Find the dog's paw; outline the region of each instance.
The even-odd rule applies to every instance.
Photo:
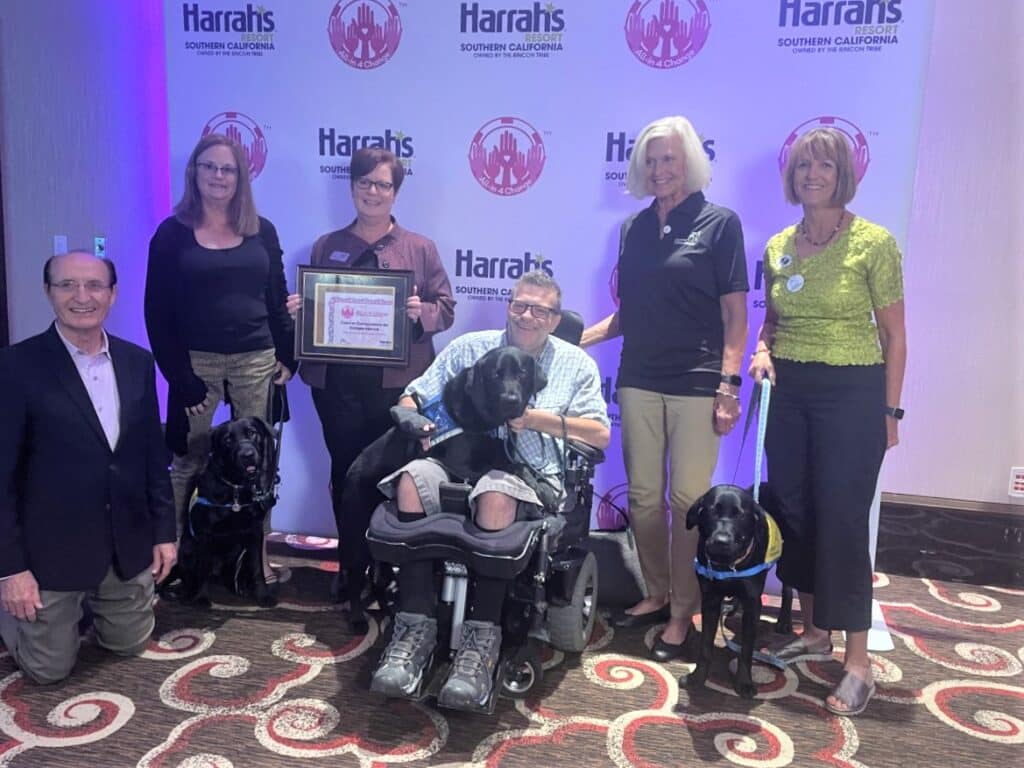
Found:
[[[758,689],[756,685],[752,682],[742,682],[737,679],[734,683],[734,690],[740,698],[747,699],[752,699],[756,696]]]
[[[680,687],[684,687],[689,689],[693,689],[701,687],[705,684],[708,672],[706,668],[698,667],[691,672],[680,677],[678,681]]]
[[[257,585],[254,591],[255,600],[258,606],[264,608],[273,608],[278,604],[279,598],[279,586],[277,582],[271,583],[261,583]]]

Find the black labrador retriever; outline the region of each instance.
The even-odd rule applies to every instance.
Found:
[[[177,594],[183,602],[209,607],[208,585],[212,576],[218,571],[227,587],[238,594],[252,593],[259,605],[269,608],[277,603],[276,584],[267,585],[263,572],[263,526],[265,518],[276,501],[274,490],[276,468],[274,436],[269,426],[259,418],[240,418],[219,424],[211,433],[211,452],[206,466],[199,476],[196,493],[190,502],[179,551],[178,574],[182,582]]]
[[[733,687],[741,698],[753,698],[757,689],[752,680],[751,668],[761,610],[761,599],[768,570],[781,552],[781,537],[776,523],[748,490],[732,485],[716,485],[693,504],[686,516],[686,528],[698,527],[697,569],[702,598],[702,639],[695,670],[679,682],[691,687],[703,685],[709,672],[716,632],[724,597],[734,598],[742,608],[741,650]]]
[[[441,433],[451,427],[463,430],[423,451],[420,441],[398,427],[393,427],[362,451],[348,470],[343,491],[344,529],[339,532],[339,558],[345,590],[350,606],[349,622],[354,632],[361,633],[368,629],[361,598],[371,560],[365,538],[365,533],[374,509],[385,498],[376,487],[378,482],[413,459],[428,456],[442,462],[452,475],[471,483],[491,469],[500,469],[516,473],[535,489],[545,506],[555,505],[555,490],[545,483],[538,483],[510,457],[504,442],[493,435],[495,429],[522,415],[532,397],[547,385],[545,374],[532,356],[514,347],[501,347],[489,351],[446,383],[441,400],[444,407],[439,414],[433,404],[421,404],[421,408]],[[397,407],[391,410],[397,421],[408,417]]]

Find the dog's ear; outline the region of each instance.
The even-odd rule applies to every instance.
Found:
[[[261,418],[253,418],[254,426],[261,437],[259,443],[261,454],[261,474],[259,480],[260,485],[264,490],[268,490],[274,485],[276,469],[275,463],[276,455],[275,434],[272,428]]]
[[[482,380],[477,376],[472,365],[456,373],[454,377],[447,382],[444,389],[444,402],[449,414],[455,422],[462,426],[475,423],[479,420],[474,414],[478,412],[480,401],[486,401],[486,393],[477,393],[483,389]]]
[[[686,529],[691,529],[699,525],[700,519],[705,510],[706,495],[699,498],[690,508],[687,513],[685,524]]]
[[[536,359],[531,356],[528,359],[528,369],[532,372],[531,381],[532,385],[530,394],[533,395],[544,389],[547,385],[547,379],[546,375]]]
[[[211,430],[209,434],[210,444],[210,452],[208,461],[208,465],[218,468],[222,467],[223,463],[221,459],[224,453],[225,449],[224,445],[226,436],[230,428],[230,422],[223,422]]]

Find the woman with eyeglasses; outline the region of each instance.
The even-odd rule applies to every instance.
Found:
[[[257,215],[250,183],[248,162],[244,148],[224,135],[210,134],[199,140],[186,165],[184,191],[172,214],[159,225],[150,243],[145,298],[145,319],[152,352],[168,384],[166,441],[174,454],[171,471],[180,538],[188,500],[209,451],[209,431],[216,406],[228,394],[236,417],[259,417],[269,421],[271,383],[284,384],[295,371],[293,322],[286,309],[287,290],[278,235],[270,221]],[[275,579],[265,565],[267,581]]]
[[[434,358],[433,335],[452,327],[455,305],[449,280],[433,240],[399,226],[392,212],[406,170],[394,152],[379,148],[362,148],[353,153],[350,168],[350,185],[356,216],[348,226],[321,236],[313,245],[310,258],[312,266],[333,265],[356,269],[413,270],[414,290],[406,305],[406,315],[414,326],[407,367],[381,367],[335,363],[304,363],[299,376],[310,386],[331,461],[331,497],[339,538],[340,583],[362,584],[362,574],[345,573],[352,567],[359,568],[369,560],[365,548],[365,521],[344,516],[341,501],[347,469],[362,450],[391,426],[390,407],[396,404],[405,386],[425,371]],[[288,308],[293,317],[303,303],[300,295],[295,293],[288,298]],[[344,600],[347,592],[339,587],[338,600]]]
[[[698,634],[691,619],[700,607],[700,591],[693,566],[698,531],[684,527],[688,509],[707,489],[718,458],[720,436],[729,434],[739,419],[739,373],[747,337],[747,275],[743,236],[739,217],[730,210],[707,201],[702,191],[711,178],[710,162],[692,125],[684,117],[665,117],[646,126],[636,138],[627,174],[627,188],[635,198],[654,197],[652,204],[627,219],[621,230],[618,264],[618,311],[583,332],[584,347],[621,335],[623,342],[617,385],[630,518],[647,592],[647,597],[612,618],[617,627],[640,627],[668,621],[652,647],[652,656],[659,661],[696,657]],[[672,524],[668,522],[665,505],[667,484]]]

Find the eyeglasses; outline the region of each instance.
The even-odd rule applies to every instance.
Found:
[[[84,288],[89,294],[101,294],[109,290],[111,286],[101,281],[97,280],[80,281],[69,279],[50,284],[55,289],[64,293],[75,293],[80,288]]]
[[[360,189],[365,191],[375,187],[378,190],[383,193],[388,193],[394,188],[394,184],[390,182],[376,181],[363,177],[355,180],[355,186]]]
[[[516,315],[523,315],[528,310],[533,317],[539,320],[547,320],[551,315],[560,313],[558,309],[536,304],[531,304],[517,300],[511,300],[509,303],[510,311]]]
[[[201,171],[210,175],[217,175],[219,173],[225,176],[232,177],[238,173],[238,168],[233,165],[220,165],[210,162],[202,161],[196,163],[196,167]]]

